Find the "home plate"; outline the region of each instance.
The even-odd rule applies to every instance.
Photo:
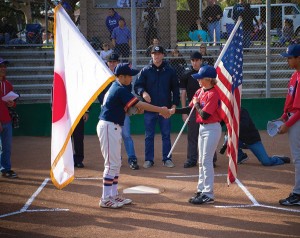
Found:
[[[143,186],[137,186],[129,188],[123,190],[123,193],[130,194],[159,194],[161,191],[159,189],[151,187]]]

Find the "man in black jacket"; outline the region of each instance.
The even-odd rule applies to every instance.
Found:
[[[257,19],[256,18],[255,14],[252,10],[249,3],[248,5],[248,3],[244,5],[244,10],[241,14],[243,21],[243,31],[244,35],[243,40],[243,47],[245,48],[249,48],[251,44],[251,35],[254,31],[254,27],[253,22],[254,20],[257,26],[259,24]],[[243,50],[246,51],[248,50]]]

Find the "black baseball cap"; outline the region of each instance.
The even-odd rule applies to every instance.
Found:
[[[193,52],[190,57],[191,61],[193,59],[202,59],[202,54],[199,52]]]
[[[130,68],[130,64],[128,63],[122,63],[118,64],[114,70],[114,74],[117,75],[125,75],[134,76],[138,74],[139,72],[139,70],[133,69]]]
[[[151,51],[151,55],[153,53],[160,53],[164,54],[165,51],[163,47],[161,46],[154,46]]]
[[[107,61],[119,61],[119,55],[115,53],[113,53],[108,57]]]

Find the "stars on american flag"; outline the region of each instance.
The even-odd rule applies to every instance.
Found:
[[[231,75],[232,79],[232,92],[233,92],[235,88],[242,84],[243,74],[243,32],[242,23],[238,28],[229,46],[222,59],[222,61],[229,74]]]

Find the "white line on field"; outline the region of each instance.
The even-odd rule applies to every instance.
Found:
[[[61,209],[57,208],[53,209],[44,209],[28,210],[29,206],[31,205],[34,200],[46,185],[50,179],[51,178],[46,178],[40,186],[28,200],[23,207],[18,211],[1,215],[0,214],[0,218],[1,218],[18,214],[25,212],[36,212],[53,211],[69,211],[69,209]]]
[[[25,204],[21,210],[19,211],[24,212],[25,212],[32,203],[36,197],[42,190],[46,185],[50,179],[48,178],[47,177],[44,181],[36,191],[31,197]]]

